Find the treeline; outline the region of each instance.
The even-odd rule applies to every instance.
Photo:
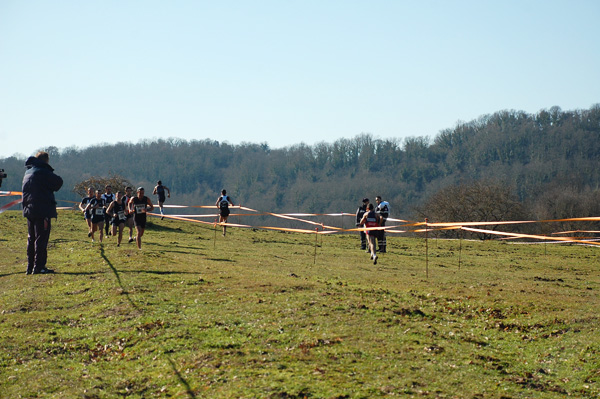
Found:
[[[51,154],[51,164],[65,180],[65,186],[56,197],[65,200],[78,200],[71,190],[76,183],[94,176],[119,175],[150,191],[159,179],[172,190],[171,204],[200,205],[213,204],[222,188],[227,189],[237,203],[257,209],[278,212],[354,212],[362,197],[380,195],[391,203],[393,216],[407,219],[435,214],[426,206],[437,192],[450,187],[490,180],[508,189],[523,206],[524,216],[535,217],[589,216],[595,209],[593,205],[584,208],[580,202],[600,189],[600,103],[586,110],[564,111],[557,107],[531,114],[520,111],[502,111],[441,131],[435,138],[378,139],[369,134],[312,145],[299,144],[275,150],[264,143],[245,143],[233,145],[212,140],[184,140],[172,138],[149,141],[95,145],[87,148],[45,149]],[[19,190],[24,169],[24,157],[14,156],[0,160],[0,168],[4,167],[9,175],[1,189]],[[555,196],[562,197],[561,204],[557,203]]]

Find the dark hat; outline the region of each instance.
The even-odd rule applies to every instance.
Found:
[[[143,187],[138,187],[137,191],[139,192],[140,191],[144,190],[145,191]]]
[[[365,203],[365,202],[369,202],[369,199],[365,197],[366,198],[363,198],[362,202]]]

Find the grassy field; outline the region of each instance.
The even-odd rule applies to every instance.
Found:
[[[62,210],[53,225],[48,265],[57,274],[26,276],[26,223],[18,211],[0,214],[0,398],[153,398],[367,398],[391,396],[437,398],[551,398],[600,396],[600,296],[600,248],[565,245],[522,245],[500,242],[430,240],[427,277],[424,239],[390,236],[387,251],[375,266],[358,246],[358,235],[314,235],[231,228],[225,238],[212,229],[194,223],[154,219],[144,238],[143,251],[138,251],[133,243],[116,247],[116,238],[107,238],[103,244],[89,242],[81,215]]]

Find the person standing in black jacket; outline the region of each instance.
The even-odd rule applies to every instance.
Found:
[[[369,199],[367,198],[363,198],[362,202],[362,206],[359,206],[356,213],[356,226],[359,227],[364,214],[368,211],[367,210],[369,203]],[[364,231],[360,231],[361,246],[361,250],[366,250],[367,248],[367,236],[365,232]],[[369,252],[368,249],[367,252]]]
[[[29,157],[25,164],[27,169],[24,176],[22,190],[23,194],[22,198],[23,216],[27,218],[28,228],[27,256],[28,260],[27,274],[38,274],[53,273],[54,271],[46,267],[47,259],[47,246],[50,234],[52,218],[57,218],[56,203],[54,192],[58,191],[63,185],[63,179],[54,173],[54,169],[49,164],[49,156],[47,152],[40,151],[35,157]]]
[[[381,196],[376,196],[376,200],[377,206],[375,211],[378,215],[380,219],[380,226],[384,227],[389,216],[390,211],[390,207],[389,202],[383,201]],[[378,246],[378,251],[381,253],[386,253],[387,244],[386,241],[386,233],[383,229],[378,232],[377,236]]]

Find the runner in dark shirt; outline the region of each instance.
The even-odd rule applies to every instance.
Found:
[[[229,205],[234,206],[232,198],[228,196],[225,189],[223,189],[220,196],[217,200],[215,205],[219,210],[219,223],[223,225],[223,236],[227,235],[226,234],[226,225],[228,217],[230,213]]]
[[[166,199],[165,194],[165,190],[166,192],[168,197],[170,198],[170,191],[168,187],[164,186],[160,180],[159,180],[153,191],[153,194],[158,196],[158,205],[160,210],[161,216],[161,220],[165,218],[164,217],[163,206]]]
[[[87,197],[82,198],[82,199],[79,205],[79,209],[83,212],[84,218],[87,224],[88,228],[88,237],[91,237],[92,231],[92,223],[91,219],[92,215],[90,211],[86,209],[87,205],[92,198],[94,198],[94,191],[92,187],[87,188]]]
[[[118,233],[117,246],[120,246],[122,239],[122,235],[126,220],[127,220],[125,212],[126,210],[126,206],[123,201],[124,197],[124,193],[122,191],[118,191],[116,195],[115,200],[109,205],[107,209],[107,214],[111,217],[112,231],[113,236],[117,235],[117,229]]]
[[[110,185],[106,185],[105,188],[105,193],[101,195],[105,203],[104,210],[105,224],[104,222],[105,234],[106,236],[110,236],[111,233],[109,229],[110,221],[110,216],[106,213],[107,208],[114,200],[115,195],[112,192],[112,188]]]
[[[380,226],[380,218],[378,214],[374,211],[374,206],[370,203],[367,208],[368,212],[366,212],[361,220],[360,225],[361,225],[367,228],[372,228]],[[368,239],[369,249],[371,254],[371,258],[374,264],[377,264],[376,243],[376,237],[379,230],[367,230],[366,232]]]
[[[134,214],[134,223],[136,230],[136,243],[139,250],[141,250],[141,240],[146,227],[147,212],[153,211],[154,206],[149,198],[144,195],[145,191],[143,187],[139,187],[137,190],[137,196],[131,198],[128,203],[129,211]]]
[[[99,237],[99,241],[102,242],[103,240],[103,228],[105,220],[105,202],[103,198],[100,190],[96,190],[96,196],[89,201],[86,209],[91,213],[92,229],[91,234],[92,242],[94,242],[94,235],[96,231],[100,230]]]

